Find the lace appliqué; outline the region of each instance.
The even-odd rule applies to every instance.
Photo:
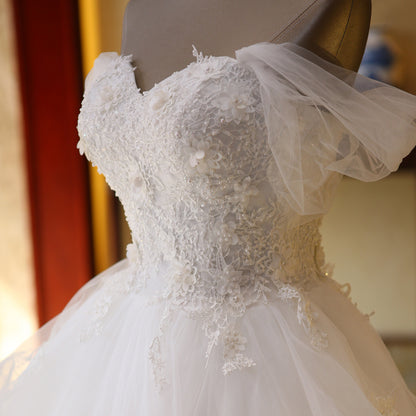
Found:
[[[247,339],[241,335],[239,331],[234,330],[230,330],[224,337],[224,360],[225,362],[222,368],[224,375],[226,375],[232,371],[239,369],[250,367],[255,365],[254,361],[243,354],[243,351],[245,351],[245,344],[247,343]]]
[[[161,390],[162,386],[168,383],[167,378],[166,380],[165,366],[164,362],[162,358],[160,343],[160,337],[155,337],[149,349],[149,359],[152,364],[153,377],[155,384],[159,391]]]
[[[80,136],[79,148],[102,173],[123,204],[134,242],[127,247],[132,273],[116,275],[97,304],[92,323],[82,334],[83,340],[102,331],[102,322],[116,296],[145,288],[148,275],[162,280],[163,290],[150,300],[164,305],[159,332],[148,349],[156,385],[161,388],[168,380],[163,359],[163,337],[172,314],[176,311],[184,311],[190,317],[198,320],[208,339],[207,362],[213,349],[221,345],[224,357],[223,374],[255,365],[253,358],[245,355],[245,346],[249,342],[239,330],[239,320],[251,305],[260,302],[280,301],[292,304],[300,324],[305,330],[315,348],[326,348],[327,337],[315,324],[316,316],[308,300],[307,291],[313,286],[328,278],[330,273],[325,267],[319,231],[320,218],[312,218],[305,224],[288,227],[289,220],[293,215],[288,205],[274,192],[275,176],[271,177],[273,158],[269,150],[258,81],[252,71],[232,58],[205,56],[193,47],[196,61],[157,84],[149,91],[142,93],[136,88],[130,57],[116,57],[108,62],[103,72],[95,75],[95,84],[85,93],[78,124]],[[163,265],[163,273],[153,273],[158,266]]]
[[[203,62],[205,58],[202,52],[198,52],[197,48],[192,43],[192,55],[196,58],[196,62],[199,63]]]

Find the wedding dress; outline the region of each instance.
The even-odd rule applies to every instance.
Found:
[[[344,174],[367,182],[379,179],[394,171],[416,143],[416,97],[333,65],[294,44],[258,43],[236,51],[236,58],[225,56],[204,56],[193,47],[194,61],[144,92],[136,87],[130,56],[101,53],[87,78],[79,122],[79,150],[98,168],[123,204],[133,241],[127,248],[127,257],[87,283],[56,318],[49,322],[0,365],[0,416],[96,416],[156,416],[278,416],[415,416],[416,398],[410,393],[379,336],[350,300],[348,288],[331,279],[331,267],[325,263],[318,227]]]

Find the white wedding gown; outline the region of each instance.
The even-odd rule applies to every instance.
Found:
[[[235,57],[204,56],[194,48],[195,61],[143,93],[136,86],[130,57],[109,53],[101,54],[88,77],[79,120],[79,149],[100,170],[123,204],[134,242],[128,246],[126,258],[87,283],[56,318],[48,323],[0,365],[0,416],[329,416],[415,416],[416,400],[407,388],[381,339],[348,297],[347,291],[333,280],[322,251],[319,225],[343,174],[367,181],[380,179],[398,168],[400,161],[416,145],[416,98],[402,91],[339,68],[294,45],[259,43],[238,50]]]

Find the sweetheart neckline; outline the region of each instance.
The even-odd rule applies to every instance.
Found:
[[[141,99],[145,98],[148,95],[160,84],[164,83],[175,74],[181,73],[188,69],[190,65],[200,63],[212,59],[227,59],[244,66],[244,63],[237,58],[237,54],[244,49],[251,49],[256,46],[273,45],[274,47],[286,49],[288,46],[291,51],[295,47],[295,54],[307,60],[310,64],[318,66],[320,69],[333,75],[337,73],[340,69],[345,72],[354,73],[355,71],[348,70],[330,62],[324,59],[307,49],[300,46],[295,43],[291,42],[276,43],[268,41],[262,41],[243,46],[235,50],[234,51],[234,57],[226,55],[205,55],[202,51],[198,51],[192,43],[192,53],[196,60],[191,61],[184,67],[175,71],[160,81],[156,83],[149,89],[144,91],[136,83],[134,75],[134,71],[140,69],[131,64],[132,54],[128,55],[124,55],[116,53],[119,59],[124,59],[128,58],[130,67],[133,69],[133,85]]]
[[[142,90],[137,84],[135,80],[134,73],[135,69],[139,71],[139,68],[134,66],[131,61],[132,55],[118,55],[119,59],[129,59],[129,64],[132,69],[133,79],[133,85],[138,94],[141,98],[145,98],[159,85],[165,82],[170,79],[173,75],[181,73],[188,69],[190,65],[194,64],[198,64],[204,61],[198,59],[200,53],[203,60],[208,59],[222,59],[226,58],[234,62],[234,63],[239,62],[236,58],[231,57],[227,55],[205,55],[200,51],[198,52],[195,46],[192,45],[194,57],[197,59],[190,62],[184,67],[173,72],[172,73],[153,85],[150,89],[146,90]],[[257,44],[256,43],[248,46],[253,46]],[[194,54],[195,50],[198,55]],[[235,54],[237,50],[233,52]],[[271,43],[270,41],[266,43]],[[243,48],[237,49],[239,50]]]
[[[291,49],[295,48],[295,54],[305,59],[311,64],[313,64],[319,67],[326,72],[333,73],[340,69],[338,66],[327,61],[310,51],[292,42],[277,43],[266,41],[261,41],[236,49],[234,52],[235,58],[227,55],[206,55],[201,51],[197,51],[196,47],[192,44],[192,53],[196,59],[190,62],[184,67],[175,71],[160,81],[156,83],[148,90],[142,90],[137,84],[134,75],[134,71],[140,69],[132,64],[132,54],[124,55],[114,51],[102,52],[99,56],[107,53],[116,55],[118,60],[126,60],[132,71],[133,80],[132,81],[132,87],[141,100],[145,98],[152,93],[157,86],[166,82],[174,75],[185,71],[193,64],[198,64],[213,59],[227,59],[233,62],[241,65],[245,65],[245,63],[237,58],[238,53],[246,49],[251,49],[257,46],[268,46],[272,45],[277,48],[287,48]],[[343,68],[343,72],[354,72]],[[337,70],[331,70],[331,68],[336,68]]]

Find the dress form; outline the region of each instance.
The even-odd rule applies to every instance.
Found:
[[[252,43],[263,40],[282,41],[283,36],[264,25],[221,42],[221,27],[206,38],[202,24],[196,40],[181,31],[178,22],[166,16],[166,24],[151,28],[137,41],[161,62],[135,55],[150,83],[153,69],[171,70],[174,62],[184,69],[173,73],[144,95],[137,91],[130,57],[112,52],[100,54],[89,74],[78,121],[79,141],[76,148],[102,173],[124,207],[132,237],[125,258],[86,284],[55,320],[49,322],[0,365],[0,414],[10,416],[150,416],[273,416],[280,415],[321,416],[347,415],[362,416],[415,416],[416,397],[411,394],[380,337],[350,299],[349,284],[341,285],[331,278],[331,266],[327,267],[318,227],[344,174],[366,181],[379,180],[396,169],[404,156],[416,145],[416,97],[319,59],[321,67],[312,62],[316,57],[295,44]],[[298,28],[307,22],[302,17],[289,26],[291,39],[309,40]],[[188,40],[210,57],[198,59],[185,67],[190,55]],[[224,56],[240,43],[250,45],[236,51],[236,60]],[[330,55],[340,62],[341,43]],[[319,17],[308,20],[319,34]],[[233,29],[231,19],[224,31]],[[345,82],[355,77],[356,83]]]
[[[234,56],[234,51],[244,46],[265,41],[277,43],[294,42],[314,52],[327,60],[353,70],[357,70],[362,57],[368,33],[371,10],[371,0],[299,0],[295,2],[284,0],[263,0],[254,2],[250,0],[231,0],[227,1],[215,0],[192,2],[188,0],[177,0],[167,3],[160,0],[130,0],[125,12],[123,27],[122,54],[127,55],[131,54],[136,68],[135,75],[137,85],[143,90],[147,90],[174,72],[183,68],[192,61],[191,48],[192,43],[206,55],[227,56]]]

